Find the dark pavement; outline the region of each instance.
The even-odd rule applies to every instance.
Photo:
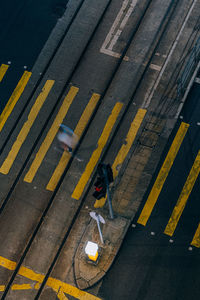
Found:
[[[192,88],[189,93],[184,107],[180,115],[181,119],[177,121],[175,128],[163,153],[161,160],[139,210],[132,223],[137,227],[130,227],[121,249],[112,268],[108,273],[104,280],[99,293],[99,296],[106,300],[118,299],[142,300],[160,299],[165,300],[182,300],[199,299],[200,295],[200,279],[199,275],[200,269],[200,260],[198,248],[191,247],[190,244],[199,223],[199,216],[200,206],[199,199],[200,177],[198,177],[192,190],[176,229],[172,238],[164,234],[163,232],[193,164],[200,147],[200,128],[198,124],[200,107],[199,101],[200,93],[200,84],[194,83]],[[180,120],[189,124],[190,126],[175,161],[162,190],[152,213],[145,228],[136,222],[147,198],[176,132],[180,124]]]
[[[0,1],[0,45],[1,43],[0,52],[0,57],[1,63],[8,64],[6,63],[11,62],[12,68],[9,69],[0,87],[0,93],[1,97],[0,106],[0,113],[1,113],[17,83],[24,72],[24,67],[25,65],[30,72],[38,56],[56,23],[65,11],[68,0],[47,0],[43,1],[37,0],[23,0],[19,1],[15,0]]]

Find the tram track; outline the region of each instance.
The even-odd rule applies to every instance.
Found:
[[[65,86],[60,94],[59,99],[44,125],[34,144],[34,145],[28,155],[26,160],[16,178],[7,196],[1,206],[0,211],[1,215],[6,206],[10,198],[10,197],[16,186],[35,148],[53,113],[56,108],[59,101],[62,97],[63,93],[70,82],[72,77],[79,65],[83,56],[86,51],[89,44],[97,29],[100,24],[102,19],[112,1],[109,1],[97,25],[94,30],[92,35],[89,40],[82,54],[79,58],[79,60],[73,70]],[[21,256],[21,258],[17,265],[15,270],[3,294],[2,299],[6,299],[5,298],[12,283],[17,273],[21,266],[28,251],[31,246],[36,235],[51,205],[62,181],[66,173],[70,166],[73,159],[71,159],[67,167],[67,168],[62,176],[60,181],[57,186],[42,215],[27,245],[25,250]],[[120,59],[118,60],[116,68],[114,73],[116,73],[121,63],[131,41],[130,40],[123,52]],[[137,30],[142,20],[144,15],[152,0],[148,1],[148,5],[138,23]],[[37,86],[31,94],[32,97],[45,75],[45,71],[42,77],[38,82]],[[51,63],[56,53],[55,51],[53,56],[45,70],[47,71],[48,67]],[[75,154],[78,149],[81,142],[81,140],[75,151]],[[109,86],[112,79],[111,77],[109,84],[108,82],[107,90]],[[134,29],[133,37],[136,31],[138,31]],[[65,33],[66,35],[68,31],[70,27],[68,29]],[[29,101],[30,103],[31,98],[30,96]],[[62,40],[63,40],[65,36],[63,36]],[[89,124],[91,123],[92,119],[91,119]],[[84,135],[83,133],[83,137],[80,139],[83,139]],[[78,12],[80,10],[77,10],[77,14]],[[105,91],[106,94],[106,88]],[[102,97],[103,99],[103,94]]]
[[[17,264],[17,266],[12,275],[3,294],[2,299],[6,299],[9,290],[12,285],[19,270],[22,265],[27,254],[30,249],[33,242],[37,234],[40,229],[47,214],[53,203],[55,197],[64,178],[72,163],[73,159],[71,159],[57,186],[50,199],[37,224],[31,237],[28,242],[26,247],[22,254],[20,259]],[[2,213],[5,208],[7,203],[25,168],[31,156],[52,116],[55,110],[58,103],[61,99],[63,94],[70,82],[80,63],[83,56],[87,50],[89,44],[93,37],[91,37],[85,49],[65,86],[60,94],[59,99],[44,125],[29,154],[13,185],[2,206],[0,212]],[[37,294],[35,299],[38,299],[53,268],[64,245],[76,219],[84,204],[84,201],[87,194],[91,187],[92,181],[91,181],[77,210],[75,214],[67,231],[66,231],[58,250],[47,272],[43,282]],[[130,46],[135,35],[139,29],[140,25],[143,20],[144,16],[148,11],[148,9],[152,1],[149,1],[143,16],[138,23],[138,27],[133,31],[127,44],[120,58],[117,63],[114,71],[101,97],[102,100],[107,92],[112,82],[115,75],[118,71],[125,55]],[[172,14],[172,7],[174,7],[174,1],[172,1],[169,11],[167,11],[167,14],[164,19],[164,23],[161,24],[162,30],[160,30],[161,34],[152,52],[148,63],[144,69],[141,77],[124,112],[120,120],[122,121],[126,114],[134,96],[140,86],[140,82],[146,70],[149,66],[151,59],[155,52],[163,33],[167,25],[166,18]],[[77,153],[86,134],[96,114],[101,103],[98,104],[94,112],[92,117],[89,122],[86,129],[81,137],[79,144],[75,151]],[[118,130],[120,126],[120,123],[118,123],[107,148],[101,159],[103,160],[113,140],[116,136]],[[98,26],[97,26],[94,31],[92,36],[94,36]],[[103,13],[102,18],[108,7],[108,5]],[[180,2],[176,1],[176,5]],[[112,2],[109,0],[109,4]]]
[[[38,88],[45,76],[48,70],[50,65],[55,57],[64,39],[69,31],[71,26],[73,23],[83,4],[85,0],[82,0],[78,6],[71,20],[67,26],[64,33],[61,38],[49,59],[45,67],[42,71],[42,73],[37,80],[34,85],[34,87],[29,96],[25,104],[21,110],[21,112],[14,123],[5,140],[0,149],[0,156],[7,144],[16,127],[23,115],[30,102]],[[68,5],[69,0],[67,2]]]

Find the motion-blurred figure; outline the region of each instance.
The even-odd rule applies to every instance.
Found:
[[[60,124],[59,131],[57,135],[57,138],[60,144],[60,146],[64,151],[68,151],[71,154],[73,150],[76,146],[78,142],[78,138],[76,134],[73,131],[73,130],[66,126],[62,124]]]

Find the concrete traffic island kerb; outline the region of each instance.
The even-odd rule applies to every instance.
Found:
[[[117,217],[113,220],[106,219],[106,223],[102,228],[102,232],[104,239],[104,244],[101,243],[101,241],[97,225],[95,220],[93,218],[87,227],[80,241],[79,245],[75,254],[74,263],[74,270],[75,280],[76,284],[79,289],[86,289],[92,286],[96,283],[103,277],[110,267],[116,255],[123,240],[124,234],[126,233],[127,229],[130,224],[130,220],[122,217]],[[89,259],[87,254],[85,253],[85,249],[88,241],[98,244],[98,257],[96,262]],[[90,218],[89,214],[87,218]]]

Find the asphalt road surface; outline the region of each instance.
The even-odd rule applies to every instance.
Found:
[[[145,0],[141,1],[127,0],[101,0],[41,1],[7,1],[0,10],[1,42],[0,96],[0,134],[0,267],[0,291],[3,299],[61,299],[94,299],[96,295],[106,300],[119,299],[144,300],[198,299],[198,254],[199,242],[195,238],[199,222],[198,188],[199,156],[199,124],[198,114],[199,83],[195,83],[166,147],[162,154],[174,124],[179,101],[176,96],[176,84],[188,56],[198,37],[198,0]],[[105,275],[125,234],[125,230],[115,239],[108,229],[104,253],[111,253],[93,269],[86,263],[83,254],[82,241],[90,236],[98,242],[98,237],[93,229],[89,231],[89,211],[99,208],[107,217],[104,203],[96,207],[91,195],[98,162],[110,162],[115,172],[116,185],[113,189],[115,196],[119,187],[120,199],[113,198],[116,213],[130,224],[133,216],[137,214],[114,264],[104,279],[100,290],[85,290]],[[82,158],[81,163],[68,154],[55,151],[57,143],[56,135],[61,122],[73,129],[79,138],[79,143],[74,155]],[[161,179],[162,184],[157,200],[150,196],[165,160],[180,130],[182,137],[179,141],[177,156],[173,154],[174,163]],[[155,174],[155,169],[162,153],[161,159]],[[149,201],[147,212],[142,212]],[[122,189],[121,185],[125,180],[127,185]],[[139,218],[147,220],[144,225]],[[149,209],[155,199],[155,206]],[[7,71],[4,79],[4,67]]]
[[[0,113],[1,113],[9,98],[11,92],[15,87],[25,68],[30,71],[40,52],[49,36],[57,21],[64,13],[68,0],[47,0],[43,1],[35,0],[24,0],[18,1],[16,0],[0,1],[0,41],[1,45],[0,50],[0,57],[1,63],[7,64],[9,62],[12,66],[11,70],[7,73],[5,83],[4,80],[0,86],[0,93],[1,97],[0,106]]]
[[[119,254],[115,261],[114,265],[105,278],[101,287],[99,296],[107,300],[117,299],[144,300],[158,299],[167,300],[182,300],[199,299],[200,295],[200,278],[199,276],[200,268],[199,248],[191,247],[190,244],[199,223],[199,216],[200,206],[199,199],[200,177],[198,176],[193,188],[187,187],[190,193],[174,234],[172,238],[164,233],[165,227],[189,175],[191,169],[200,148],[200,130],[199,123],[200,117],[199,113],[200,109],[199,99],[200,95],[200,84],[195,82],[188,96],[175,128],[170,138],[152,182],[147,192],[142,205],[129,230]],[[190,125],[170,173],[165,183],[152,213],[145,227],[137,223],[138,218],[150,192],[172,142],[181,122],[185,122]],[[185,195],[189,192],[185,190]]]

